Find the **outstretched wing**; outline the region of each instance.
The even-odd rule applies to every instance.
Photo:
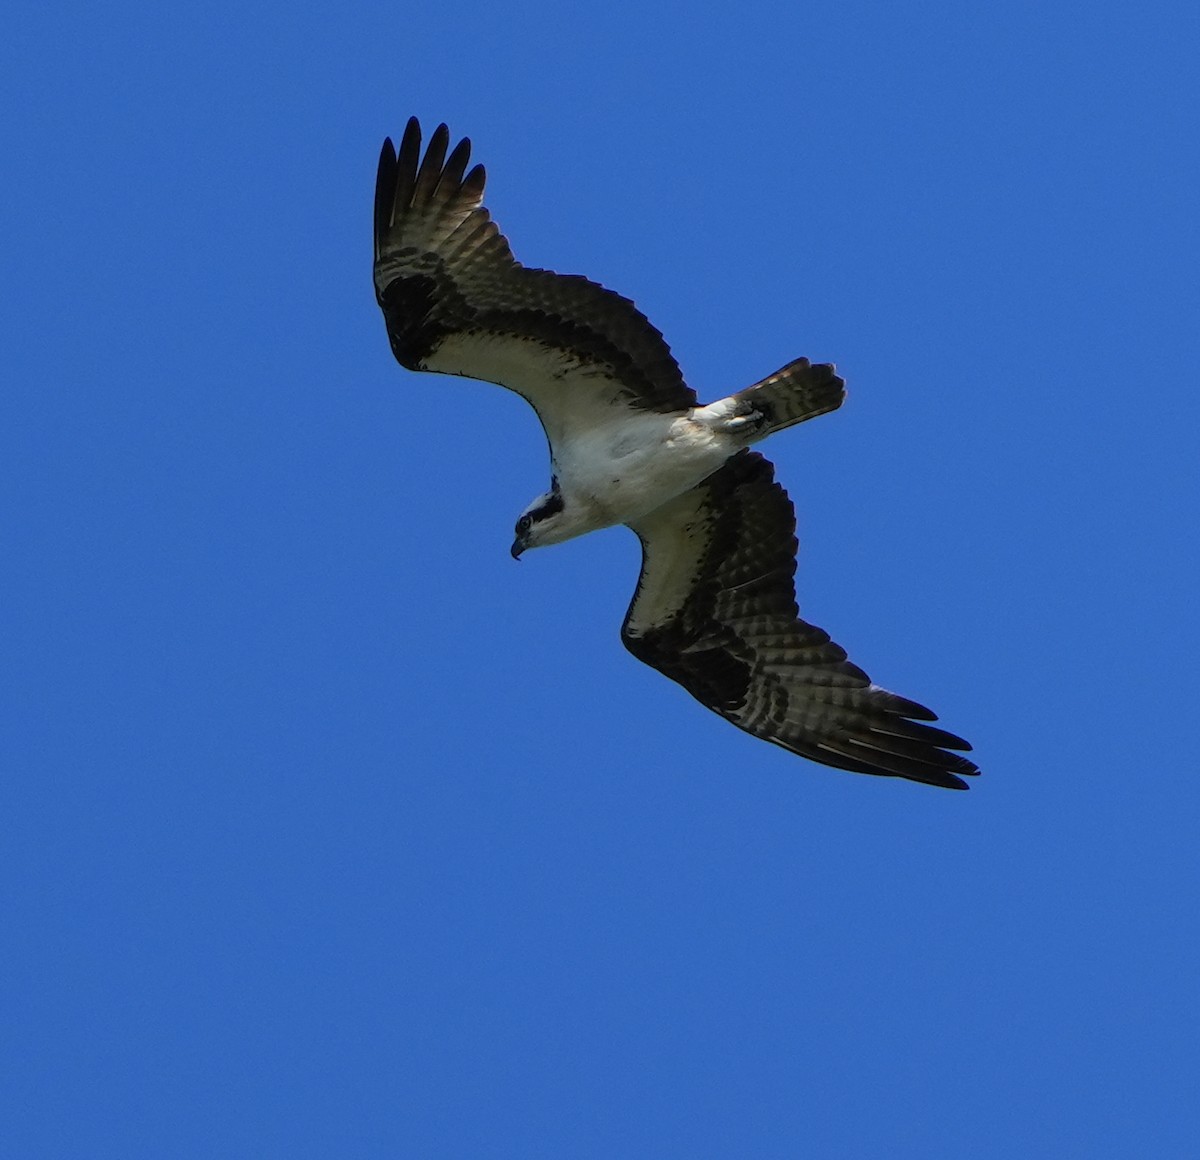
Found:
[[[813,760],[852,771],[905,778],[949,788],[967,788],[960,776],[979,773],[971,761],[945,750],[971,748],[963,739],[925,723],[938,719],[930,710],[872,684],[825,632],[799,619],[793,582],[797,547],[794,510],[770,463],[757,453],[742,451],[700,485],[664,505],[633,525],[643,545],[643,565],[638,587],[622,629],[622,640],[636,657],[678,682],[702,703],[746,731]]]
[[[518,392],[535,407],[552,443],[572,431],[611,419],[614,405],[663,413],[687,408],[696,402],[663,338],[630,301],[586,279],[521,266],[482,203],[486,172],[479,164],[466,173],[471,144],[464,138],[447,157],[449,134],[445,124],[435,129],[422,160],[420,126],[412,117],[396,154],[389,138],[382,148],[376,186],[374,283],[395,356],[406,368],[462,375],[494,382]]]

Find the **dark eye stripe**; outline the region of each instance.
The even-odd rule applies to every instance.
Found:
[[[541,521],[561,512],[564,507],[564,501],[558,492],[552,494],[542,506],[530,513],[534,522]]]

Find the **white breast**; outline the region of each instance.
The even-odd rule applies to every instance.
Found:
[[[720,467],[737,448],[729,437],[686,417],[627,411],[617,419],[569,439],[555,449],[555,473],[568,500],[594,509],[598,527],[633,521],[694,486]]]

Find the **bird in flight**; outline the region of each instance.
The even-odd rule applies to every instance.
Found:
[[[485,168],[470,168],[468,138],[451,149],[448,128],[439,124],[422,155],[420,122],[411,118],[396,151],[390,138],[383,145],[377,175],[374,233],[374,284],[394,355],[406,369],[464,376],[500,384],[532,405],[548,438],[552,469],[550,489],[527,506],[516,522],[512,556],[620,523],[630,527],[642,541],[642,570],[620,634],[630,653],[683,686],[694,698],[743,730],[809,759],[843,769],[962,789],[979,768],[952,750],[970,750],[968,742],[933,725],[934,712],[873,684],[826,632],[799,619],[794,586],[797,547],[794,510],[769,461],[750,447],[777,431],[838,408],[845,385],[832,366],[799,359],[751,386],[704,406],[686,384],[665,340],[631,301],[583,277],[522,266],[483,204]]]

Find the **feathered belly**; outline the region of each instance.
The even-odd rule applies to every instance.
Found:
[[[597,431],[560,448],[555,460],[555,471],[562,489],[573,501],[588,506],[595,513],[596,527],[625,523],[637,519],[693,487],[719,468],[738,448],[728,437],[686,417],[646,416],[638,422],[623,424],[615,430]]]

